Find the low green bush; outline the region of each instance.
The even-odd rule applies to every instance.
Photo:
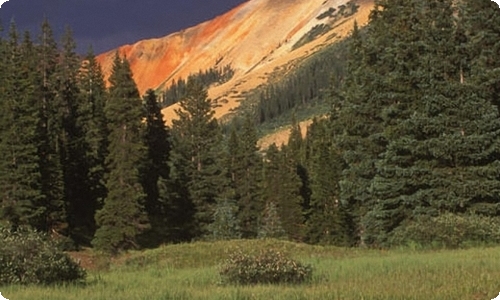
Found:
[[[221,269],[220,274],[224,283],[248,285],[251,284],[296,284],[308,282],[312,276],[312,267],[293,260],[285,256],[282,252],[274,250],[266,250],[256,255],[252,255],[239,252],[232,254]]]
[[[390,241],[391,246],[415,244],[425,248],[458,248],[470,246],[500,244],[500,220],[497,218],[483,216],[474,214],[466,215],[462,215],[446,213],[436,217],[422,217],[406,225],[402,226],[393,231]]]
[[[15,231],[0,227],[0,285],[19,284],[50,284],[81,281],[87,276],[85,270],[83,269],[58,247],[56,242],[51,240],[48,236],[29,229],[19,229]]]

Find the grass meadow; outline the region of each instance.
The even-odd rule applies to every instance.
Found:
[[[461,250],[414,250],[410,249],[382,250],[350,249],[315,246],[272,240],[254,240],[248,241],[208,242],[164,246],[158,249],[127,253],[113,260],[93,253],[92,257],[95,270],[89,270],[85,284],[46,287],[34,286],[0,286],[2,295],[11,300],[51,300],[158,299],[284,299],[423,299],[427,300],[466,299],[493,299],[500,291],[500,247],[476,248]],[[231,286],[222,284],[217,269],[233,251],[257,252],[268,247],[284,252],[293,258],[312,265],[314,270],[312,283],[298,285],[281,285]]]

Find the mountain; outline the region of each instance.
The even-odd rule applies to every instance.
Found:
[[[373,0],[251,0],[240,5],[228,12],[211,20],[162,38],[139,41],[132,45],[126,45],[98,56],[98,60],[107,77],[111,70],[113,58],[116,51],[128,58],[138,87],[142,95],[148,88],[161,90],[169,87],[173,81],[210,68],[230,65],[235,72],[231,80],[221,85],[213,86],[209,89],[209,96],[220,104],[215,108],[218,119],[238,107],[246,92],[250,91],[265,83],[274,71],[293,66],[293,62],[311,55],[322,47],[345,37],[352,28],[355,19],[361,27],[367,23],[369,13],[373,6]],[[167,122],[175,117],[175,104],[163,110]]]

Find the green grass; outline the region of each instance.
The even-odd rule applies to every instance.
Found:
[[[313,246],[273,240],[260,241],[202,242],[190,244],[165,246],[154,250],[129,253],[119,258],[108,271],[98,272],[90,272],[86,285],[74,285],[50,287],[25,286],[14,286],[0,287],[1,294],[10,300],[35,299],[39,300],[106,299],[298,299],[445,299],[493,299],[500,291],[500,247],[431,251],[394,250],[386,251]],[[219,283],[218,268],[225,258],[232,252],[238,250],[256,252],[267,248],[272,248],[282,251],[303,262],[312,264],[314,268],[313,282],[296,286],[224,286]]]

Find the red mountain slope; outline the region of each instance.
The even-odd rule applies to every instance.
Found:
[[[98,56],[98,60],[101,64],[105,74],[109,75],[114,55],[117,50],[129,59],[135,80],[142,94],[149,88],[155,89],[168,87],[174,79],[185,78],[190,74],[216,66],[231,65],[235,72],[233,79],[223,85],[215,86],[209,90],[209,96],[214,99],[224,99],[216,109],[216,116],[221,117],[238,106],[244,92],[252,89],[266,81],[275,68],[286,65],[295,60],[309,55],[324,45],[344,37],[352,28],[355,19],[361,26],[367,22],[369,12],[373,6],[373,0],[359,0],[350,2],[342,0],[251,0],[214,19],[159,39],[144,40],[132,45],[127,45]],[[295,50],[294,45],[316,25],[328,23],[333,29],[315,40]],[[164,110],[167,121],[173,117],[174,106]],[[349,15],[349,10],[354,2],[358,7],[356,13]],[[325,17],[327,11],[333,9],[336,13]],[[340,15],[343,5],[345,14]]]

